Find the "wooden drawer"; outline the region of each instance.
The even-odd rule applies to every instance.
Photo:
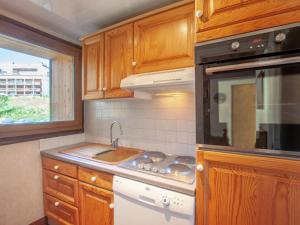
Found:
[[[44,192],[57,198],[73,205],[78,206],[78,181],[75,179],[47,170],[43,169],[43,178]]]
[[[81,181],[97,186],[108,190],[112,190],[113,176],[114,175],[105,172],[101,172],[81,167],[79,167],[79,174],[78,176],[80,181]]]
[[[75,178],[77,178],[77,166],[69,163],[64,162],[57,160],[52,159],[44,157],[43,157],[42,161],[43,165],[43,168],[62,174]]]
[[[56,221],[61,225],[79,225],[78,209],[75,207],[68,204],[49,195],[45,194],[44,195],[44,200],[45,214],[50,218]]]

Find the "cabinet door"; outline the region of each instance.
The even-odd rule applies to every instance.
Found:
[[[129,24],[112,30],[105,33],[105,94],[105,98],[114,98],[131,97],[133,92],[120,88],[120,84],[122,79],[132,74],[133,50],[133,24]]]
[[[300,21],[300,0],[278,1],[274,0],[196,0],[196,14],[197,42],[229,36],[252,31],[291,23]]]
[[[81,225],[113,225],[113,211],[112,207],[113,197],[113,192],[90,185],[84,183],[80,183],[80,217]]]
[[[244,155],[199,151],[197,154],[198,165],[203,165],[205,170],[198,166],[197,179],[197,189],[196,193],[197,209],[197,225],[296,225],[300,225],[300,166],[299,161]]]
[[[194,62],[193,58],[194,56],[194,4],[190,4],[142,19],[134,23],[134,55],[136,64],[134,68],[134,73],[140,73],[173,69],[193,66]]]
[[[99,34],[99,35],[86,39],[83,42],[83,79],[83,99],[94,99],[103,98],[103,86],[104,52],[104,34]]]

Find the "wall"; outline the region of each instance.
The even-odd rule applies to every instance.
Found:
[[[172,154],[179,154],[194,155],[195,151],[195,107],[193,94],[180,94],[173,96],[164,96],[156,97],[152,100],[140,100],[103,102],[99,101],[93,101],[85,102],[85,132],[87,141],[109,143],[109,131],[111,122],[115,120],[120,121],[123,127],[124,133],[120,138],[120,144],[126,146],[140,148],[148,150],[157,150]],[[115,126],[114,133],[118,136],[119,132]]]
[[[47,139],[21,143],[10,145],[0,146],[0,157],[1,161],[0,166],[0,225],[26,225],[39,219],[44,216],[43,207],[42,184],[42,172],[40,152],[42,150],[63,145],[72,144],[78,142],[84,141],[84,137],[83,133],[78,135],[73,135],[56,138]]]

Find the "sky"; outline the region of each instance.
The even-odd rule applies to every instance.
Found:
[[[0,48],[0,64],[6,64],[10,62],[13,62],[17,64],[20,63],[24,64],[25,63],[30,63],[28,64],[35,63],[39,63],[43,62],[44,64],[49,65],[49,60],[44,58],[37,57],[30,55],[6,49]]]

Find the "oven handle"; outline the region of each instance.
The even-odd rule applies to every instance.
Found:
[[[232,65],[223,66],[207,68],[205,70],[207,75],[212,75],[215,73],[223,72],[227,72],[231,71],[247,69],[263,67],[273,66],[289,64],[295,63],[299,63],[300,61],[300,56],[298,56],[296,57],[284,58],[269,60],[252,62],[248,63],[244,63]]]

